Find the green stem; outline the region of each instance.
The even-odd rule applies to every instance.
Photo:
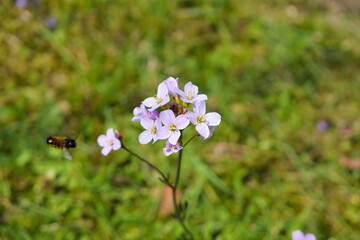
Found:
[[[145,159],[141,157],[140,156],[129,149],[122,143],[122,148],[139,159],[140,160],[144,162],[150,167],[157,171],[161,176],[165,184],[172,188],[172,185],[169,180],[161,170],[159,169],[154,165],[149,162]]]
[[[174,208],[175,214],[176,219],[178,220],[184,231],[189,237],[190,240],[193,240],[194,238],[192,234],[188,228],[186,226],[183,218],[181,215],[180,211],[179,206],[177,203],[177,196],[176,192],[178,185],[180,177],[181,168],[182,156],[182,150],[180,150],[179,153],[177,163],[175,180],[174,185],[171,187],[172,191],[173,204]],[[179,140],[179,141],[181,145],[181,136]],[[188,141],[189,142],[191,139]]]

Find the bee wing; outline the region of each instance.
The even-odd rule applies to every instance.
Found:
[[[64,158],[69,159],[67,160],[72,160],[73,159],[71,154],[70,153],[67,149],[63,149],[63,154]]]

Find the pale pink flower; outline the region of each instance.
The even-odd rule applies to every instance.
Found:
[[[167,104],[170,100],[170,98],[168,94],[168,89],[167,85],[163,82],[159,84],[158,88],[157,93],[155,96],[147,98],[143,101],[143,103],[148,109],[149,107],[149,111],[152,111],[163,105]]]
[[[203,139],[207,139],[211,136],[214,129],[213,127],[219,125],[221,121],[221,115],[218,113],[214,112],[206,113],[206,106],[205,101],[196,101],[194,105],[194,109],[193,107],[194,112],[187,112],[186,115],[193,124],[196,125],[196,129],[199,134]]]
[[[304,235],[302,231],[298,230],[292,233],[292,240],[316,240],[316,238],[313,234],[309,233],[305,235]]]
[[[170,154],[175,153],[184,148],[179,144],[179,143],[178,141],[175,145],[171,144],[168,140],[166,143],[166,145],[163,149],[164,154],[167,156],[172,155]]]
[[[117,150],[121,148],[121,144],[120,140],[115,137],[115,131],[111,128],[109,128],[106,133],[106,135],[100,135],[97,140],[98,145],[103,148],[101,151],[101,153],[105,156],[107,156],[110,152],[112,150]]]
[[[168,141],[175,146],[181,134],[180,131],[181,130],[185,128],[189,125],[189,120],[186,116],[182,115],[180,115],[176,117],[175,116],[172,110],[165,110],[161,112],[159,117],[160,121],[164,124],[164,126],[159,128],[158,131],[158,138],[161,139],[168,139]]]
[[[198,94],[198,87],[190,82],[187,82],[184,87],[184,91],[182,91],[178,88],[175,89],[175,92],[179,95],[181,100],[184,102],[189,103],[193,103],[196,101],[203,101],[207,100],[207,96],[204,94]]]

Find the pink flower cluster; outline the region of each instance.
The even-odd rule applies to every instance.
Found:
[[[221,121],[221,114],[214,112],[206,113],[206,104],[207,96],[204,94],[198,94],[198,87],[190,82],[186,83],[184,87],[184,91],[180,90],[178,86],[178,78],[169,77],[159,84],[156,96],[146,98],[139,107],[136,107],[133,112],[134,114],[133,121],[139,121],[141,125],[145,130],[140,134],[138,139],[141,144],[146,144],[151,141],[155,142],[158,140],[167,140],[166,146],[163,150],[165,155],[167,156],[182,149],[178,141],[182,130],[189,126],[190,122],[194,125],[197,132],[203,140],[212,136],[215,126],[219,125]],[[193,111],[190,111],[190,106]]]

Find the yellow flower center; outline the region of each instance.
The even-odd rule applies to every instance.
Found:
[[[172,124],[169,125],[169,130],[174,132],[174,131],[178,130],[177,129],[176,125],[172,123]]]
[[[114,145],[114,141],[113,140],[109,140],[108,138],[107,143],[112,146]]]
[[[197,123],[202,123],[206,121],[206,119],[204,115],[200,115],[198,116],[197,117]]]
[[[190,91],[187,92],[186,99],[191,100],[192,100],[194,93],[194,92],[190,90]]]
[[[156,94],[153,98],[155,99],[155,103],[158,104],[160,104],[163,100],[164,99],[157,97]]]
[[[152,134],[156,134],[157,130],[156,126],[152,126],[154,127],[149,128],[149,130]]]

